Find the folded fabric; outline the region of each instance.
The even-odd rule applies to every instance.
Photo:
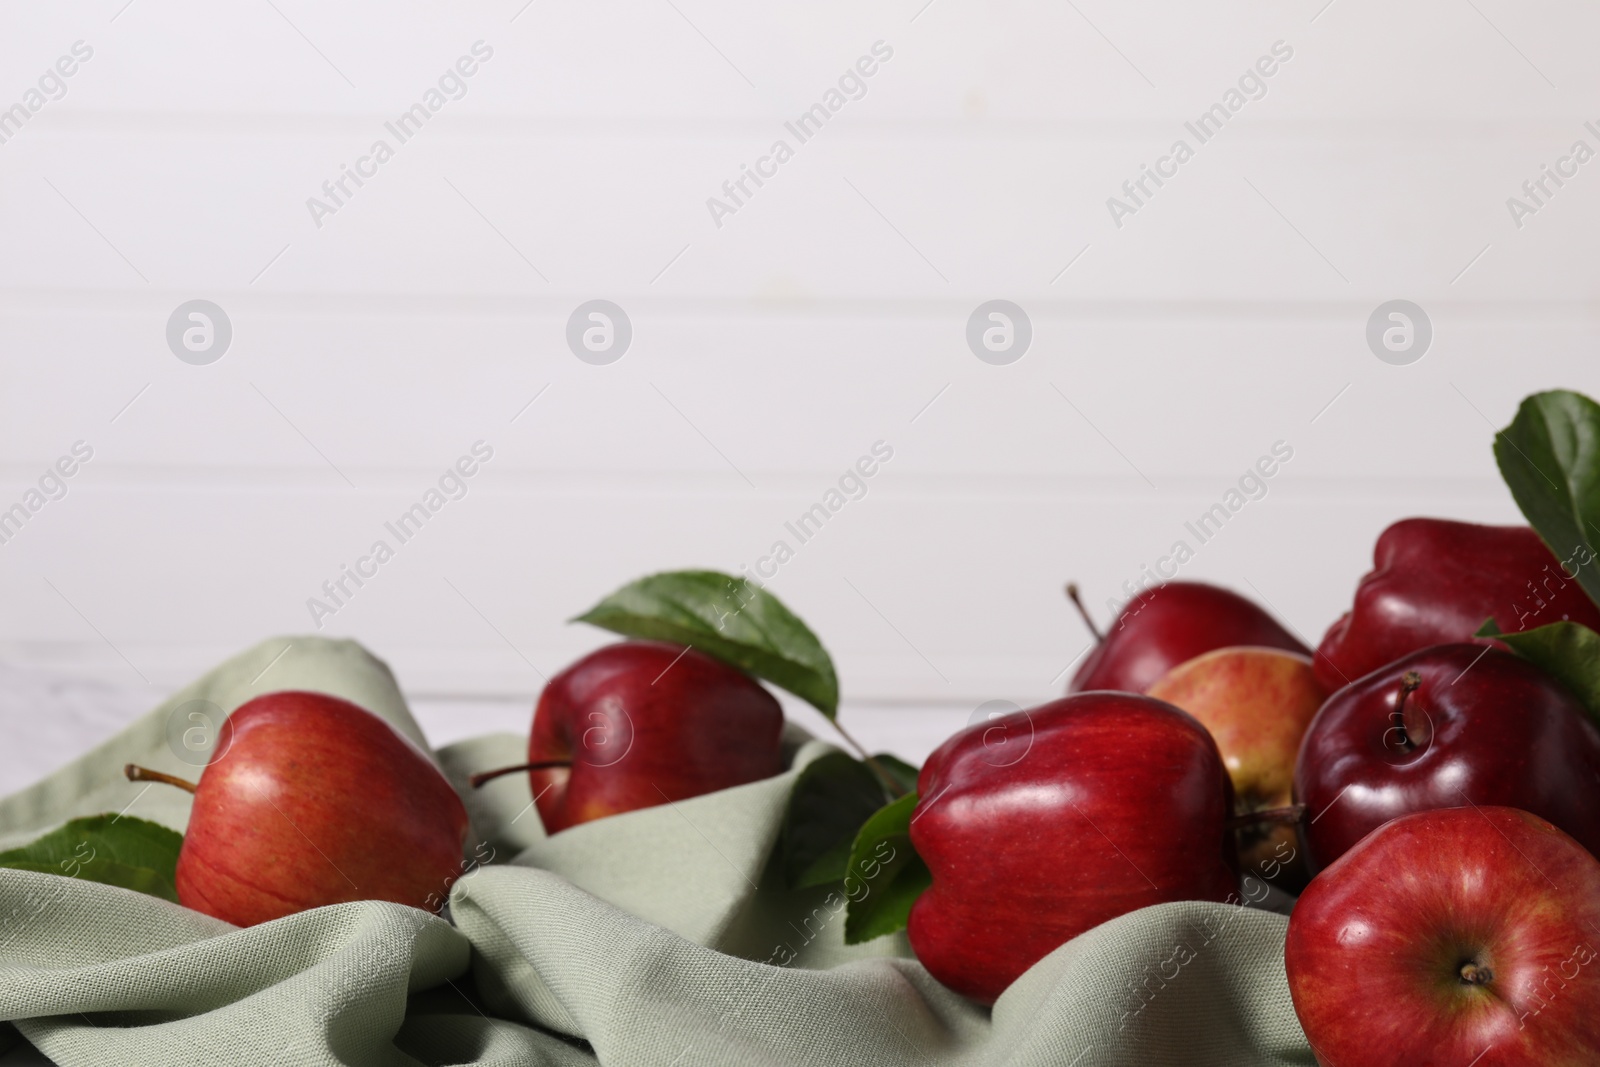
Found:
[[[244,930],[130,890],[32,872],[0,870],[0,1017],[62,1067],[228,1065],[695,1065],[983,1065],[1312,1065],[1290,1004],[1281,961],[1286,920],[1269,912],[1194,902],[1145,909],[1096,928],[1050,954],[986,1010],[944,989],[915,962],[902,935],[846,946],[840,890],[785,891],[768,864],[797,771],[830,748],[792,729],[786,736],[789,771],[770,780],[544,834],[523,776],[508,776],[477,792],[463,787],[467,774],[523,758],[525,739],[507,734],[478,738],[438,751],[439,764],[467,801],[474,825],[466,854],[483,862],[455,886],[446,918],[379,901],[337,905]],[[189,795],[124,782],[120,767],[130,761],[193,777],[195,755],[173,744],[173,718],[203,699],[228,713],[255,694],[289,688],[328,691],[364,706],[425,746],[387,667],[352,642],[300,637],[268,641],[227,662],[70,766],[0,803],[0,845],[16,845],[79,815],[124,811],[183,829]]]

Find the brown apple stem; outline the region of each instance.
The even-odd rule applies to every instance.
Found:
[[[885,788],[890,799],[897,799],[905,795],[906,791],[873,756],[867,753],[864,747],[850,734],[836,717],[830,720],[835,729],[868,767],[873,771]]]
[[[1233,816],[1226,821],[1227,829],[1242,829],[1265,823],[1293,825],[1301,821],[1307,810],[1305,804],[1295,804],[1289,806],[1243,813]]]
[[[1090,615],[1081,598],[1079,588],[1075,582],[1068,582],[1065,588],[1067,596],[1077,610],[1086,626],[1097,644],[1104,642],[1104,636]]]
[[[572,767],[571,760],[549,760],[525,763],[496,769],[471,775],[468,780],[470,785],[476,789],[493,780],[511,774],[519,772]]]
[[[1494,976],[1490,968],[1470,960],[1460,967],[1459,976],[1462,982],[1471,985],[1483,985],[1494,981]]]
[[[193,794],[198,790],[196,784],[180,778],[130,763],[125,766],[124,772],[128,780],[135,782],[142,781],[157,782],[174,786]]]
[[[1408,671],[1402,678],[1402,685],[1398,695],[1395,709],[1392,715],[1394,723],[1393,729],[1398,732],[1400,747],[1407,752],[1414,750],[1416,745],[1407,733],[1404,720],[1404,712],[1407,699],[1421,684],[1420,674],[1415,671]]]

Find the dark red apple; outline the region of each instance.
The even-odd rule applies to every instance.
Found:
[[[606,646],[580,659],[549,681],[536,705],[529,746],[529,763],[567,763],[530,771],[530,783],[546,832],[553,833],[592,819],[692,797],[773,776],[783,770],[780,742],[784,716],[776,699],[748,674],[722,661],[685,647],[661,642],[630,640]]]
[[[1311,651],[1255,603],[1229,590],[1203,582],[1175,581],[1152,586],[1132,598],[1074,675],[1068,691],[1114,690],[1141,693],[1174,667],[1201,654],[1226,646],[1254,646],[1281,649],[1308,655]]]
[[[1400,816],[1431,809],[1477,804],[1517,807],[1555,823],[1591,851],[1600,853],[1600,734],[1574,696],[1545,672],[1508,652],[1471,644],[1450,644],[1422,650],[1370,674],[1332,695],[1318,712],[1303,741],[1295,769],[1295,795],[1309,809],[1304,833],[1313,870],[1326,867],[1380,825]]]
[[[990,1003],[1025,970],[1058,946],[1100,923],[1141,907],[1177,900],[1227,900],[1239,887],[1225,825],[1233,805],[1228,776],[1213,739],[1195,719],[1166,703],[1133,694],[1096,692],[1072,696],[973,726],[949,739],[927,760],[918,780],[919,799],[910,826],[911,842],[932,873],[932,881],[910,910],[908,936],[917,957],[941,983],[968,997]]]
[[[232,744],[201,774],[176,870],[176,887],[181,904],[243,927],[315,907],[358,900],[380,900],[431,909],[461,872],[469,821],[461,799],[428,757],[381,719],[350,702],[321,693],[286,691],[259,696],[236,709],[226,721]]]
[[[1502,632],[1512,633],[1567,619],[1600,631],[1600,611],[1572,576],[1593,558],[1582,545],[1562,552],[1560,560],[1528,526],[1492,526],[1430,518],[1413,518],[1394,523],[1379,536],[1374,553],[1374,569],[1359,581],[1353,608],[1330,627],[1316,652],[1315,667],[1321,684],[1332,691],[1411,652],[1433,645],[1470,640],[1486,619],[1493,617]]]
[[[1516,809],[1488,806],[1432,810],[1391,821],[1367,837],[1312,882],[1290,915],[1284,960],[1293,1004],[1319,1064],[1329,1067],[1575,1067],[1600,1063],[1600,861],[1550,823]]]

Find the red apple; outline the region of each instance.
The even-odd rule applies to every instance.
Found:
[[[1216,741],[1233,786],[1236,813],[1243,814],[1291,807],[1295,761],[1305,732],[1327,695],[1315,678],[1310,656],[1273,648],[1233,647],[1207,652],[1172,669],[1147,690],[1147,695],[1182,708],[1203,724]],[[1264,822],[1237,830],[1241,867],[1293,893],[1304,883],[1305,875],[1294,824],[1287,822]]]
[[[1239,887],[1225,828],[1232,800],[1227,773],[1210,736],[1194,718],[1160,701],[1132,694],[1088,692],[969,727],[936,750],[921,770],[909,837],[932,874],[932,883],[910,909],[908,936],[917,957],[938,980],[962,995],[990,1003],[1018,976],[1057,946],[1098,924],[1144,906],[1187,899],[1223,901]]]
[[[1318,1063],[1328,1067],[1578,1067],[1600,1062],[1600,863],[1582,846],[1544,820],[1513,808],[1486,806],[1432,810],[1391,821],[1368,836],[1313,881],[1290,915],[1284,960],[1293,1003]]]
[[[380,900],[431,909],[460,873],[469,823],[462,801],[430,759],[380,718],[350,702],[321,693],[286,691],[259,696],[236,709],[226,722],[232,741],[223,757],[204,768],[176,868],[176,887],[181,904],[243,927],[315,907],[357,900]]]
[[[537,702],[529,744],[529,764],[565,764],[530,771],[530,783],[546,832],[554,833],[592,819],[684,799],[770,777],[783,771],[780,741],[784,718],[777,700],[748,674],[722,661],[683,646],[660,642],[631,640],[606,646],[580,659],[549,681]]]
[[[1331,696],[1318,713],[1303,742],[1296,766],[1296,795],[1309,809],[1305,837],[1313,869],[1327,866],[1372,831],[1393,818],[1425,810],[1470,804],[1516,807],[1553,822],[1593,852],[1600,852],[1600,734],[1577,699],[1544,671],[1505,651],[1469,644],[1450,644],[1422,650],[1376,671]]]
[[[1255,646],[1276,648],[1309,655],[1310,650],[1256,604],[1226,589],[1202,582],[1174,581],[1151,586],[1128,601],[1110,630],[1099,641],[1072,679],[1068,693],[1098,690],[1114,690],[1141,693],[1173,667],[1202,654],[1226,646]]]
[[[1316,667],[1323,685],[1331,691],[1407,654],[1432,645],[1470,640],[1485,620],[1493,617],[1502,632],[1511,633],[1567,619],[1600,631],[1600,611],[1573,577],[1592,558],[1583,546],[1564,548],[1559,559],[1528,526],[1491,526],[1429,518],[1413,518],[1394,523],[1383,532],[1375,546],[1374,569],[1361,579],[1352,609],[1330,627],[1317,650]]]

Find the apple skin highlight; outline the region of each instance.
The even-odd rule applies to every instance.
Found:
[[[948,740],[929,758],[918,779],[920,801],[910,824],[911,842],[932,873],[932,884],[912,906],[907,933],[917,957],[942,984],[973,999],[990,1004],[1023,972],[1061,944],[1098,924],[1141,907],[1172,901],[1237,899],[1238,873],[1225,825],[1232,808],[1232,790],[1215,742],[1195,718],[1163,702],[1129,693],[1094,692],[1072,696],[970,727]]]
[[[227,721],[232,743],[201,775],[176,872],[176,888],[182,905],[241,926],[259,924],[314,907],[359,900],[383,900],[432,911],[460,872],[470,823],[462,801],[430,758],[380,718],[350,702],[321,693],[286,691],[262,695],[239,707]]]
[[[1309,655],[1310,650],[1259,606],[1241,595],[1212,584],[1189,581],[1170,581],[1147,588],[1128,601],[1115,621],[1073,676],[1068,693],[1108,690],[1142,693],[1172,668],[1203,653],[1227,646],[1271,647]]]
[[[1474,1064],[1478,1067],[1586,1067],[1595,1063],[1600,1031],[1600,861],[1555,826],[1517,809],[1487,806],[1433,810],[1396,819],[1369,835],[1314,880],[1291,913],[1284,956],[1290,993],[1306,1035],[1322,1067],[1419,1067]]]
[[[770,777],[783,771],[781,705],[760,683],[739,669],[691,648],[659,641],[630,640],[607,645],[578,660],[550,680],[537,701],[529,743],[530,764],[566,761],[571,765],[530,770],[529,781],[545,831],[553,834],[594,819],[680,800]]]
[[[1475,804],[1516,807],[1550,821],[1600,855],[1600,733],[1579,701],[1547,672],[1507,652],[1471,644],[1452,644],[1426,649],[1394,662],[1331,695],[1312,722],[1296,760],[1295,795],[1311,812],[1303,832],[1312,871],[1325,868],[1383,822],[1418,811]],[[1401,693],[1412,673],[1418,685],[1401,701]]]

